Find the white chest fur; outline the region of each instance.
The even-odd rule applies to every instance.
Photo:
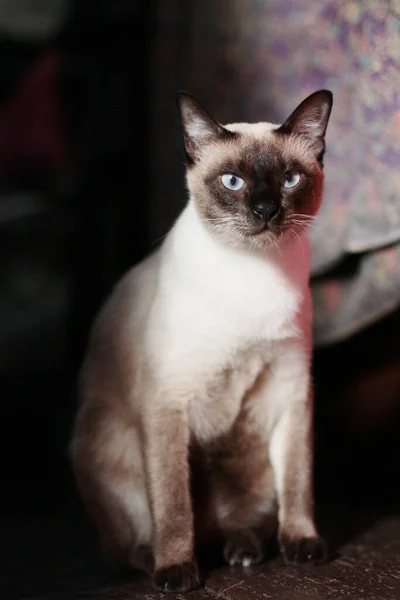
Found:
[[[159,375],[164,381],[175,382],[178,401],[179,389],[193,392],[190,411],[193,428],[201,432],[203,438],[213,434],[220,421],[222,429],[228,427],[237,413],[244,393],[249,389],[264,366],[272,360],[282,341],[299,333],[304,294],[307,290],[309,267],[309,247],[306,239],[288,241],[281,251],[259,256],[226,248],[212,238],[201,222],[192,203],[189,203],[162,248],[160,257],[157,296],[150,314],[149,324],[151,355],[156,359]]]
[[[160,285],[160,307],[166,328],[172,328],[175,341],[181,337],[187,352],[192,345],[188,339],[194,335],[198,342],[203,338],[208,346],[222,346],[235,353],[253,342],[278,340],[294,334],[297,326],[297,318],[308,283],[309,269],[309,247],[306,238],[289,240],[281,252],[271,250],[267,256],[256,256],[249,253],[224,247],[212,238],[200,221],[193,204],[189,203],[172,232],[164,250],[162,259]]]

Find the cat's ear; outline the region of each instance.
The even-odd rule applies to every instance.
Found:
[[[184,135],[184,141],[187,157],[189,162],[196,162],[200,158],[203,147],[214,141],[223,139],[227,139],[235,135],[223,127],[212,118],[202,106],[191,95],[186,92],[178,92],[176,96],[176,100]]]
[[[315,153],[317,160],[322,161],[325,148],[325,135],[332,107],[333,100],[333,96],[331,92],[327,90],[319,90],[309,96],[299,105],[285,122],[278,130],[279,133],[286,134],[296,134],[307,139],[309,146]]]

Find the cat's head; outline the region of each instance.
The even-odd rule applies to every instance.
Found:
[[[187,93],[182,92],[177,95],[177,103],[183,128],[187,165],[187,180],[189,191],[197,207],[198,213],[209,231],[228,245],[262,249],[292,234],[300,233],[313,219],[321,203],[323,180],[323,159],[325,148],[325,134],[332,106],[332,93],[326,90],[320,90],[306,98],[280,127],[269,123],[238,123],[223,126],[213,119],[197,101]]]

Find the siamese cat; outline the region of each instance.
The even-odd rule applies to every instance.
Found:
[[[223,539],[224,557],[229,564],[246,566],[262,561],[264,542],[277,531],[281,551],[287,563],[322,562],[327,554],[324,542],[318,535],[313,517],[312,450],[313,397],[310,370],[312,346],[312,307],[309,287],[310,257],[307,228],[319,209],[322,197],[325,136],[332,105],[332,93],[323,89],[308,96],[282,125],[255,123],[218,124],[188,93],[178,93],[177,104],[183,128],[187,165],[188,203],[160,247],[128,273],[116,287],[94,325],[80,380],[80,402],[71,449],[77,484],[98,531],[101,546],[107,554],[123,565],[151,572],[156,589],[170,592],[187,591],[200,585],[201,581],[194,548],[216,536]]]

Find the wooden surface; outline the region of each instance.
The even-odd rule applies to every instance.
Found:
[[[174,594],[166,596],[154,592],[147,581],[134,575],[113,575],[100,556],[91,530],[77,518],[68,514],[43,517],[7,518],[1,527],[2,547],[5,551],[5,576],[2,597],[11,600],[111,600],[154,600],[165,598],[204,600],[217,597],[230,600],[260,599],[317,600],[389,600],[400,599],[400,516],[376,516],[358,511],[346,514],[334,510],[326,512],[322,529],[337,547],[337,554],[330,564],[320,567],[309,567],[298,569],[285,567],[278,556],[258,567],[247,568],[220,568],[207,571],[205,588],[185,595]]]

